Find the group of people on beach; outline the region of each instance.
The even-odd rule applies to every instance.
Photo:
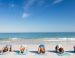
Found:
[[[56,53],[60,53],[60,54],[64,53],[64,47],[63,49],[62,45],[56,45],[55,47],[55,51]],[[44,54],[45,52],[45,45],[41,44],[40,44],[38,48],[38,53],[40,54]],[[9,46],[5,45],[7,46],[3,47],[2,51],[3,53],[6,52],[12,52],[12,46],[11,45]],[[19,49],[19,51],[22,55],[26,49],[27,48],[21,45]],[[74,53],[75,51],[75,45],[74,47]],[[1,52],[1,51],[0,50],[0,52]]]
[[[10,45],[6,45],[6,46],[1,49],[3,50],[0,50],[0,53],[10,52],[14,52],[12,50],[12,46]],[[23,54],[25,50],[25,47],[21,45],[19,49],[19,52]]]
[[[2,48],[2,52],[0,49],[0,53],[1,52],[5,53],[3,52],[9,52],[7,51],[11,52],[11,48],[13,47],[7,45],[6,46]]]
[[[60,45],[56,45],[55,49],[57,53],[61,53],[60,54],[64,53],[64,48]]]
[[[55,47],[55,52],[61,54],[63,54],[65,52],[64,49],[61,44],[57,45]],[[45,53],[45,46],[44,45],[40,45],[38,49],[38,53],[43,54]],[[72,52],[75,52],[75,46],[73,47],[74,51]]]
[[[64,48],[60,45],[56,45],[55,50],[56,52],[61,54],[64,53]],[[38,51],[40,54],[44,54],[45,52],[45,46],[44,45],[40,45],[38,49]]]

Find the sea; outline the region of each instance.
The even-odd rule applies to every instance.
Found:
[[[57,38],[55,39],[60,38],[75,38],[75,32],[31,32],[25,33],[27,32],[23,33],[25,32],[21,33],[0,33],[0,39],[4,39],[15,38],[28,39],[36,39],[41,38],[39,39],[47,38],[51,38],[49,39],[53,38]]]

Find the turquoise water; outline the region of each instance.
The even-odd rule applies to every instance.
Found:
[[[0,37],[1,39],[4,38],[2,39],[7,38],[20,38],[27,39],[31,39],[44,38],[75,38],[75,32],[37,32],[35,33],[0,33]]]

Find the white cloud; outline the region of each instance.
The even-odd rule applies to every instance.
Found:
[[[57,4],[63,1],[64,0],[54,0],[53,3],[53,4]]]
[[[22,16],[23,20],[25,18],[27,18],[31,15],[28,13],[23,13]]]
[[[28,13],[27,13],[29,9],[35,2],[36,1],[38,0],[28,0],[27,3],[24,4],[24,10],[23,8],[24,13],[22,15],[23,20],[25,18],[27,18],[32,14]],[[26,2],[26,1],[25,0],[25,2]]]
[[[41,6],[46,3],[46,0],[28,0],[28,1],[24,6],[24,10],[29,10],[30,7],[34,6],[35,3],[37,3],[37,5]]]
[[[37,3],[37,5],[41,6],[45,3],[47,3],[45,1],[47,0],[28,0],[27,3],[24,3],[24,10],[23,8],[24,13],[22,14],[22,18],[27,18],[32,14],[26,12],[29,12],[29,9],[33,6],[34,6],[35,3]],[[26,1],[25,0],[25,2],[26,2]]]
[[[29,1],[25,4],[24,9],[24,10],[28,10],[34,3],[36,0],[27,0]]]

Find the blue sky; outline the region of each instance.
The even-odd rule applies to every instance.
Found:
[[[75,0],[0,0],[0,32],[75,32]]]

